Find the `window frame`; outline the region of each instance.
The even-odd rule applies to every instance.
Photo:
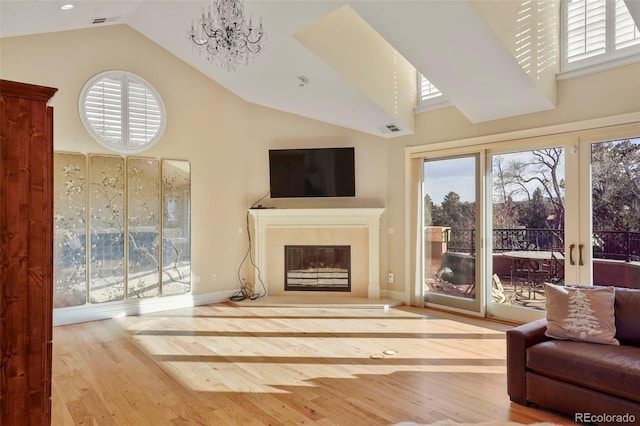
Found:
[[[561,9],[561,78],[568,78],[589,71],[596,72],[640,61],[640,41],[638,44],[617,49],[615,45],[615,23],[616,1],[624,2],[624,0],[604,0],[605,4],[605,43],[604,52],[583,59],[579,59],[569,62],[568,57],[568,7],[572,0],[562,0]]]
[[[166,125],[166,109],[163,101],[157,90],[147,81],[140,76],[127,71],[117,70],[109,70],[98,74],[89,79],[82,88],[78,101],[78,109],[81,122],[89,134],[102,146],[111,151],[123,154],[137,154],[153,147],[163,135]],[[119,80],[121,93],[119,114],[120,140],[116,142],[97,131],[88,115],[87,109],[85,104],[89,93],[101,81],[106,79]],[[141,144],[131,145],[131,131],[132,113],[129,107],[130,91],[129,86],[133,81],[142,87],[146,92],[156,103],[159,124],[157,130]],[[144,123],[150,119],[145,107],[144,112]],[[118,127],[114,125],[112,129]]]

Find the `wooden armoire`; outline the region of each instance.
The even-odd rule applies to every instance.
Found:
[[[0,334],[0,425],[47,425],[51,423],[52,306],[53,273],[53,108],[48,106],[49,100],[58,89],[4,80],[0,80]]]

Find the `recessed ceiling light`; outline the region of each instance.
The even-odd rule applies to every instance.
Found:
[[[70,10],[74,8],[75,6],[72,4],[64,4],[59,8],[62,10]]]

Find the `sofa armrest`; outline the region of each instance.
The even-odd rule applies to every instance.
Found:
[[[546,326],[546,319],[542,319],[521,325],[507,331],[506,335],[507,347],[507,389],[511,400],[522,404],[526,404],[526,381],[525,377],[526,369],[526,352],[527,348],[541,342],[550,339],[545,336]]]

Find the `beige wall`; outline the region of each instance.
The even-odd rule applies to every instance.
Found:
[[[246,250],[246,208],[268,191],[268,148],[354,146],[356,150],[357,198],[341,200],[279,200],[261,203],[281,207],[386,207],[381,223],[380,281],[382,290],[388,289],[397,294],[407,291],[405,272],[405,147],[422,145],[593,119],[640,111],[640,63],[557,83],[557,109],[472,125],[455,107],[416,114],[416,135],[392,139],[384,139],[247,103],[210,80],[127,26],[118,26],[6,39],[0,39],[0,78],[45,85],[60,88],[52,103],[55,108],[55,150],[89,153],[107,153],[84,131],[77,113],[77,97],[84,83],[95,74],[110,69],[121,69],[133,72],[148,80],[159,91],[167,107],[168,121],[165,134],[158,144],[144,155],[160,158],[188,159],[192,166],[192,256],[195,294],[237,289],[236,271]],[[386,285],[386,271],[396,272],[395,285]],[[211,274],[217,274],[217,281],[212,282]]]
[[[354,146],[356,150],[356,199],[332,200],[332,207],[370,206],[380,207],[386,205],[386,140],[247,103],[200,73],[126,25],[118,25],[91,29],[0,39],[0,78],[59,88],[51,104],[54,108],[54,147],[56,151],[91,153],[110,153],[91,138],[82,125],[77,110],[78,96],[85,82],[102,71],[117,69],[133,72],[147,80],[157,89],[164,101],[167,112],[167,126],[162,139],[152,148],[138,156],[189,160],[192,172],[192,266],[194,295],[239,289],[236,274],[247,248],[246,209],[268,190],[268,148],[292,147]],[[324,200],[310,200],[302,203],[291,202],[294,206],[326,206]],[[246,268],[244,275],[251,280],[253,273]],[[381,265],[381,275],[386,273],[386,262]]]

